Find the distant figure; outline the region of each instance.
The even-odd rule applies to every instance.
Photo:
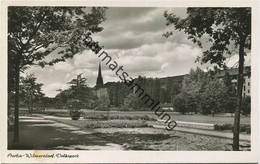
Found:
[[[213,110],[211,111],[212,117],[214,117],[215,111]]]

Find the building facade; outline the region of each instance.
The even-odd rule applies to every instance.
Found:
[[[243,97],[250,96],[251,94],[251,68],[250,66],[246,66],[245,68],[244,66],[244,71],[243,75],[244,79],[243,84],[243,88],[242,93]],[[231,78],[231,81],[235,88],[237,87],[238,72],[238,68],[233,68],[223,71],[219,72],[216,76],[221,79],[223,79],[226,73],[228,73]]]

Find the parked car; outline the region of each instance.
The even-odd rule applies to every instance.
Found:
[[[81,115],[81,114],[80,110],[75,109],[71,109],[70,111],[70,115],[73,121],[74,120],[79,120],[79,119]]]
[[[76,99],[72,99],[74,100],[70,100],[68,104],[68,107],[70,111],[70,115],[73,121],[74,120],[79,120],[80,116],[81,116],[80,105],[80,101]]]

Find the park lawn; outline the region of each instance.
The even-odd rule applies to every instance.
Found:
[[[228,116],[214,116],[214,117],[210,115],[201,115],[199,114],[189,115],[175,114],[171,114],[172,118],[178,121],[196,122],[200,123],[204,123],[221,124],[233,124],[234,122],[234,117]],[[250,117],[242,116],[241,115],[240,122],[242,124],[250,124]]]
[[[203,123],[222,124],[233,124],[234,120],[234,117],[228,116],[221,116],[215,115],[213,118],[211,115],[191,114],[187,114],[185,115],[177,113],[171,112],[165,112],[168,113],[174,120],[179,121],[192,122]],[[122,116],[120,117],[127,116],[136,117],[145,116],[156,119],[160,119],[153,113],[155,112],[145,111],[84,111],[84,114],[89,116],[98,115],[118,116]],[[246,116],[241,116],[240,123],[243,124],[250,124],[250,117]]]
[[[99,121],[98,124],[102,123],[108,124],[108,122],[113,126],[120,126],[115,124],[121,124],[122,122],[126,122],[126,124],[122,124],[122,126],[131,126],[131,124],[135,124],[135,122],[138,122],[136,126],[141,126],[141,120],[151,121],[149,122],[155,121],[160,118],[158,118],[154,113],[155,112],[147,111],[100,111],[86,110],[82,110],[82,115],[85,119],[89,120],[93,120],[88,122],[92,123],[94,120]],[[225,116],[216,114],[214,117],[210,115],[192,114],[185,114],[185,115],[177,113],[171,112],[165,112],[167,113],[171,116],[173,120],[180,121],[190,122],[203,123],[209,123],[213,124],[222,125],[226,124],[233,125],[234,119],[233,117],[229,116]],[[62,117],[69,117],[69,112],[48,112],[45,114],[52,115]],[[242,115],[240,120],[240,124],[243,125],[250,125],[250,117],[248,116],[244,116]],[[107,121],[105,120],[114,120],[112,121]],[[120,121],[115,121],[117,120],[122,120]],[[105,126],[109,126],[107,125],[102,125]],[[103,122],[100,121],[105,121]]]
[[[137,111],[133,112],[127,111],[86,111],[86,110],[82,112],[83,120],[74,121],[74,120],[59,119],[60,116],[69,117],[69,114],[61,113],[51,114],[57,116],[58,116],[56,121],[60,121],[63,123],[83,128],[91,129],[102,128],[130,128],[147,127],[151,127],[157,123],[156,121],[158,118],[156,119],[157,116],[154,113],[146,111]],[[171,112],[167,112],[171,115],[172,120],[189,122],[202,123],[209,123],[214,124],[215,130],[224,131],[222,130],[232,131],[233,127],[233,117],[227,116],[216,116],[206,115],[192,114],[194,115],[189,114],[185,115]],[[250,123],[250,117],[241,116],[241,126],[240,128],[241,132],[249,133],[251,132]]]

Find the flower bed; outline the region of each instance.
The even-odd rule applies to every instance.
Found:
[[[84,113],[83,115],[84,119],[90,119],[107,120],[141,120],[152,121],[156,121],[156,119],[147,115],[138,115],[140,116],[136,115],[133,116],[129,115],[118,115],[112,114],[114,115],[109,115],[109,112],[107,115],[103,114],[96,114]]]
[[[92,120],[88,119],[80,120],[75,120],[59,119],[53,118],[51,119],[62,123],[63,123],[81,128],[91,129],[100,128],[131,128],[146,127],[150,127],[150,125],[148,121],[140,120]]]

